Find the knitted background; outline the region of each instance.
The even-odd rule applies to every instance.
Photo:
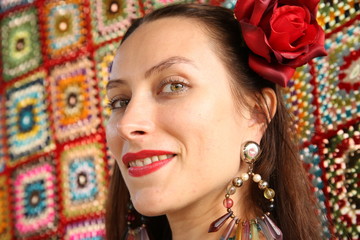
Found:
[[[104,128],[109,112],[104,87],[108,79],[108,65],[113,59],[115,50],[131,20],[162,6],[173,2],[173,0],[48,0],[0,0],[0,185],[0,239],[104,239],[104,207],[111,170],[114,163],[106,147]],[[323,0],[320,5],[318,19],[326,34],[326,48],[329,56],[314,60],[310,65],[299,68],[286,90],[285,99],[288,107],[295,117],[298,133],[301,137],[301,153],[304,164],[314,185],[314,190],[321,207],[325,238],[335,235],[342,239],[359,239],[360,205],[359,197],[360,139],[360,13],[358,0]],[[208,3],[233,8],[235,1],[216,1],[200,0]]]

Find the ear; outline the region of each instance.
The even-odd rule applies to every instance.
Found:
[[[253,102],[250,110],[251,112],[251,120],[249,123],[249,127],[254,128],[257,134],[256,138],[260,140],[266,129],[269,123],[270,123],[276,112],[277,106],[277,98],[275,93],[273,89],[269,88],[265,88],[261,90],[261,94],[258,94]]]

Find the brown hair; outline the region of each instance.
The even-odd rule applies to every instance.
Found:
[[[284,239],[299,239],[303,240],[312,239],[321,239],[321,224],[316,208],[316,202],[302,162],[299,157],[296,139],[292,127],[291,118],[284,106],[280,88],[274,84],[262,78],[253,72],[248,66],[248,50],[243,41],[239,23],[234,19],[232,11],[221,7],[193,4],[177,4],[158,9],[141,19],[136,20],[125,35],[123,41],[141,24],[168,17],[183,17],[197,20],[214,41],[216,51],[227,67],[232,79],[231,85],[235,97],[239,99],[239,103],[244,103],[243,95],[252,96],[259,102],[263,98],[262,89],[268,87],[273,89],[277,96],[277,110],[272,120],[268,125],[260,144],[262,152],[254,167],[254,172],[259,173],[263,179],[267,179],[276,193],[275,207],[271,215],[283,233]],[[129,202],[129,194],[117,164],[113,172],[107,205],[106,223],[107,239],[120,239],[126,230],[126,207]],[[145,217],[151,239],[171,239],[171,231],[165,215],[157,217]],[[266,203],[262,194],[256,186],[252,186],[249,195],[253,203],[263,207]],[[265,115],[267,109],[263,109]]]

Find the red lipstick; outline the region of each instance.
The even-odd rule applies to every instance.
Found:
[[[172,152],[167,151],[153,150],[142,150],[142,151],[135,153],[128,153],[124,155],[122,159],[125,166],[129,167],[128,171],[130,176],[136,177],[140,177],[151,173],[156,171],[171,161],[176,154]],[[150,158],[154,156],[160,156],[163,155],[171,155],[171,157],[161,160],[152,163],[144,166],[129,166],[129,163],[133,161],[141,159]]]

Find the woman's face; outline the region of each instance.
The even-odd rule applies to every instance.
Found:
[[[115,157],[123,177],[130,192],[133,203],[138,211],[145,215],[158,215],[184,209],[203,200],[224,194],[226,185],[240,172],[240,148],[243,141],[254,140],[253,122],[245,108],[239,113],[238,105],[231,93],[229,77],[230,75],[217,55],[213,42],[197,21],[181,18],[165,18],[142,25],[121,45],[114,60],[107,92],[113,110],[107,126],[107,140],[111,151]]]

